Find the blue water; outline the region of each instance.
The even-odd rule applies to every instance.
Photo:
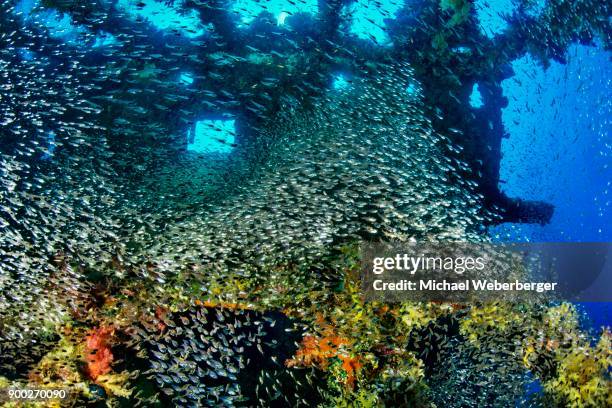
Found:
[[[611,208],[610,184],[612,179],[610,133],[612,109],[610,80],[612,67],[608,54],[601,47],[575,46],[570,47],[567,65],[554,62],[546,71],[527,54],[512,64],[516,75],[503,82],[504,94],[509,100],[509,106],[503,111],[503,121],[509,137],[502,144],[503,157],[500,170],[501,188],[510,196],[550,202],[556,207],[552,222],[545,226],[525,224],[504,225],[494,231],[499,237],[514,240],[536,241],[605,242],[610,241],[612,234],[610,226]]]
[[[209,154],[207,153],[229,154],[233,149],[233,145],[235,142],[235,120],[209,119],[205,119],[196,122],[194,128],[189,130],[187,136],[187,150],[191,152]]]
[[[504,224],[491,230],[492,238],[503,241],[538,242],[608,242],[612,240],[611,218],[612,149],[610,135],[612,120],[612,89],[610,82],[612,66],[609,55],[600,44],[589,46],[574,44],[567,52],[567,65],[554,62],[546,69],[528,54],[514,61],[512,65],[515,75],[502,83],[509,105],[503,112],[503,121],[508,137],[503,142],[500,175],[500,188],[510,196],[549,202],[555,206],[555,213],[550,223],[544,226],[529,224]],[[500,33],[507,27],[502,14],[511,12],[514,3],[510,0],[492,1],[477,1],[482,30],[490,37]],[[610,304],[582,303],[579,307],[588,313],[586,321],[593,328],[611,324]]]

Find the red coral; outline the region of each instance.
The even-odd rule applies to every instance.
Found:
[[[86,335],[86,342],[85,346],[86,350],[86,357],[85,357],[87,364],[86,370],[89,377],[94,381],[101,375],[108,374],[111,370],[111,364],[114,359],[110,346],[111,339],[114,334],[114,328],[111,326],[103,326],[92,330]]]
[[[155,315],[156,319],[158,319],[157,325],[158,331],[162,332],[166,329],[166,325],[163,321],[165,320],[167,313],[167,309],[158,306],[155,311]]]

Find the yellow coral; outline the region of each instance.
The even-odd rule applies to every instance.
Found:
[[[9,386],[11,382],[6,378],[2,376],[0,376],[0,389],[3,389],[8,387]]]
[[[402,322],[411,329],[423,327],[443,314],[451,310],[443,304],[425,303],[417,303],[413,302],[411,303],[402,303],[399,310]]]
[[[571,407],[589,407],[612,406],[612,399],[611,386],[608,374],[612,365],[611,336],[609,329],[603,332],[597,344],[593,346],[589,343],[589,338],[584,336],[579,329],[578,313],[575,306],[569,303],[563,303],[556,306],[548,308],[543,315],[542,323],[532,335],[526,339],[523,348],[523,362],[527,368],[534,369],[534,363],[542,353],[550,354],[556,363],[555,377],[549,379],[543,383],[544,390],[549,397],[558,404]]]
[[[525,315],[516,311],[512,305],[505,303],[490,303],[480,306],[475,306],[471,308],[468,316],[460,321],[460,333],[465,337],[473,344],[477,346],[480,344],[480,339],[484,336],[499,335],[507,332],[512,327],[525,324]]]
[[[556,377],[544,383],[544,390],[558,403],[572,407],[595,407],[612,406],[611,384],[607,374],[612,365],[611,336],[610,331],[605,331],[596,346],[592,347],[588,344],[580,344],[577,340],[573,347],[567,349],[563,348],[557,349],[556,358],[558,364]]]
[[[107,374],[101,375],[97,378],[96,383],[103,387],[107,393],[112,396],[125,397],[129,397],[132,392],[130,389],[126,388],[128,381],[128,375],[127,371],[122,373],[112,374]]]
[[[558,333],[570,333],[576,331],[578,327],[578,313],[575,306],[570,303],[562,303],[560,305],[548,308],[543,319],[544,327],[550,331],[554,331]]]
[[[356,407],[365,408],[385,407],[383,403],[376,392],[361,388],[357,392],[349,394],[344,394],[333,399],[328,407],[341,408],[352,408]]]
[[[30,375],[30,378],[37,383],[48,384],[50,383],[55,384],[62,388],[67,384],[77,384],[84,381],[78,370],[76,362],[79,361],[82,354],[76,345],[67,337],[62,337],[55,348],[42,358],[37,367]]]

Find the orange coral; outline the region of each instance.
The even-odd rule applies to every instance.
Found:
[[[100,376],[108,373],[112,370],[110,366],[114,359],[113,355],[110,348],[110,341],[114,333],[114,328],[111,326],[103,326],[91,330],[86,336],[85,349],[87,353],[85,359],[87,364],[86,369],[88,376],[94,381]]]
[[[328,359],[339,356],[341,352],[340,348],[349,344],[348,340],[335,335],[331,335],[323,337],[317,337],[308,335],[303,338],[301,347],[297,351],[294,358],[285,361],[288,367],[298,366],[315,366],[322,369],[326,369],[329,363]]]
[[[342,367],[346,373],[347,377],[345,385],[350,389],[354,388],[356,376],[359,371],[362,367],[358,357],[339,356],[342,361]]]
[[[342,362],[342,368],[346,374],[345,386],[350,389],[354,388],[356,376],[359,371],[362,367],[359,357],[350,357],[346,350],[351,344],[350,340],[340,336],[335,333],[330,325],[324,324],[324,329],[321,336],[306,335],[302,340],[300,348],[296,352],[293,358],[286,360],[285,364],[287,367],[302,366],[307,366],[316,367],[322,370],[327,369],[332,361],[336,358]]]

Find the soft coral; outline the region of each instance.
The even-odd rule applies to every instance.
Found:
[[[111,326],[101,326],[101,327],[93,329],[86,335],[86,342],[85,346],[87,355],[86,356],[87,367],[86,368],[87,373],[91,379],[95,381],[100,376],[109,373],[111,370],[111,364],[114,359],[110,346],[110,341],[114,333],[114,328]]]

